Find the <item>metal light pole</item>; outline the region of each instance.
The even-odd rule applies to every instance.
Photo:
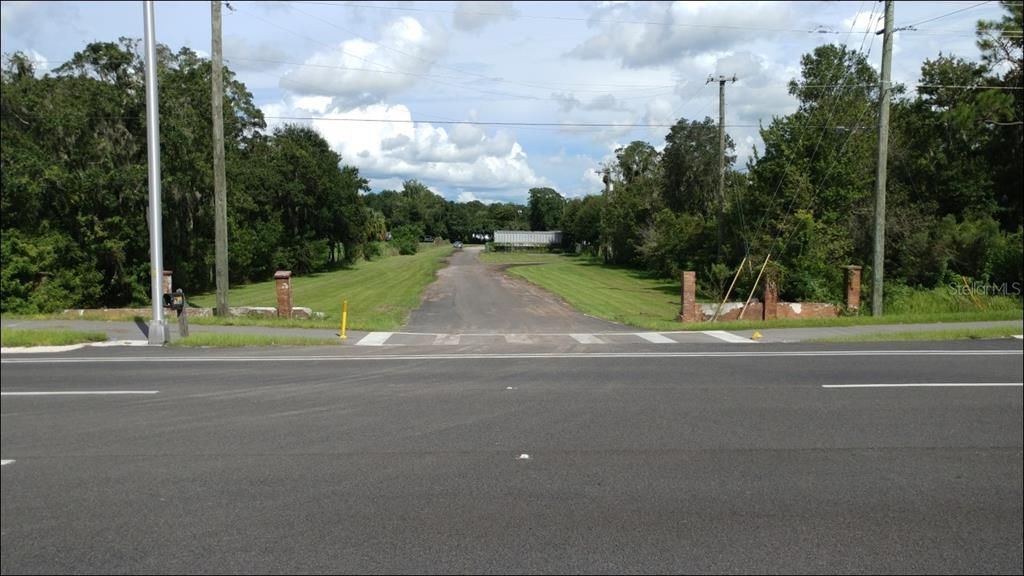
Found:
[[[154,7],[152,0],[145,0],[143,4],[144,12],[145,82],[149,200],[149,212],[151,271],[152,318],[149,324],[148,341],[150,345],[164,345],[169,339],[169,327],[164,316],[162,279],[163,273],[160,157],[159,119]]]

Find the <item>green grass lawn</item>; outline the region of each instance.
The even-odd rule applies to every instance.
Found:
[[[915,294],[911,313],[899,313],[899,305],[894,307],[897,313],[878,318],[869,316],[849,316],[837,318],[780,320],[766,322],[758,321],[727,321],[712,323],[680,323],[676,320],[680,302],[679,282],[653,278],[642,271],[620,267],[605,266],[592,258],[552,254],[514,253],[486,253],[481,255],[481,261],[496,264],[520,264],[509,269],[509,273],[523,278],[557,295],[582,312],[605,319],[652,330],[705,330],[709,328],[732,330],[777,327],[802,327],[905,323],[922,323],[1019,319],[1023,317],[1019,299],[988,297],[981,303],[985,308],[972,310],[959,307],[963,302],[953,302],[944,296],[948,291],[938,290]],[[930,298],[933,303],[930,312],[924,312],[923,298]]]
[[[830,337],[812,340],[812,342],[827,342],[831,343],[854,342],[916,341],[935,341],[973,339],[1007,338],[1012,336],[1022,334],[1021,326],[1011,326],[1009,327],[971,328],[929,331],[886,333],[864,334],[845,336]]]
[[[0,332],[0,346],[9,347],[59,346],[89,342],[99,342],[107,340],[107,334],[99,332],[86,332],[54,329],[54,330],[45,329],[37,330],[2,328]]]
[[[443,259],[452,253],[452,246],[421,247],[420,252],[410,256],[392,256],[373,261],[362,261],[346,269],[293,278],[293,305],[308,307],[327,316],[320,320],[287,320],[244,318],[190,318],[190,322],[205,324],[255,325],[309,327],[337,327],[340,321],[342,301],[348,300],[348,330],[393,330],[403,325],[409,313],[420,304],[422,291],[435,279],[436,272],[443,266]],[[239,287],[231,287],[228,303],[232,306],[276,306],[275,284],[273,280]],[[213,307],[216,301],[215,292],[189,297],[190,306]]]
[[[284,345],[301,346],[326,346],[339,345],[343,342],[339,339],[316,338],[289,336],[279,336],[234,334],[196,333],[187,337],[173,340],[169,345],[177,347],[234,347],[257,346],[280,346]]]

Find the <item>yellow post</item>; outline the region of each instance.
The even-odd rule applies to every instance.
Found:
[[[343,301],[342,312],[342,317],[339,336],[340,336],[340,339],[347,339],[346,333],[347,321],[347,300]]]

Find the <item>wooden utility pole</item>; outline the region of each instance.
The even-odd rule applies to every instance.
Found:
[[[893,21],[894,15],[893,0],[885,0],[885,10],[882,63],[881,74],[878,154],[876,176],[872,278],[872,316],[879,316],[883,315],[883,300],[885,224],[886,183],[889,122],[889,108],[891,92],[891,66]]]
[[[228,316],[228,265],[225,162],[224,155],[223,102],[224,93],[223,86],[222,57],[221,10],[221,0],[211,0],[212,20],[212,116],[215,208],[215,240],[216,314],[220,316]]]
[[[725,195],[725,152],[726,148],[725,117],[725,84],[730,81],[735,83],[737,79],[735,74],[730,79],[721,74],[717,80],[719,84],[720,113],[719,118],[719,163],[717,209],[717,259],[721,261],[722,251],[722,232],[724,215]],[[716,81],[713,77],[709,75],[706,84]]]

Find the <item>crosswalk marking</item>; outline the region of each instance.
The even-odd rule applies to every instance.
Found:
[[[394,334],[391,332],[370,332],[363,338],[356,343],[356,345],[363,346],[381,346]]]
[[[636,333],[635,335],[648,341],[653,343],[664,344],[676,344],[677,342],[667,337],[660,333],[654,332],[646,332],[644,333]]]
[[[601,345],[634,343],[673,344],[677,345],[698,342],[704,337],[707,342],[722,342],[751,344],[752,340],[729,332],[718,330],[687,332],[623,332],[538,334],[520,333],[453,334],[392,332],[370,332],[353,343],[358,346],[421,346],[425,345],[442,346],[454,346],[474,344],[482,338],[489,342],[495,337],[502,338],[507,344],[524,345],[556,344],[560,342],[588,345]],[[391,336],[400,335],[396,342],[390,343]],[[671,338],[674,333],[683,338],[678,340]]]
[[[703,334],[731,343],[753,343],[752,340],[721,330],[713,330],[711,331],[702,331]]]

